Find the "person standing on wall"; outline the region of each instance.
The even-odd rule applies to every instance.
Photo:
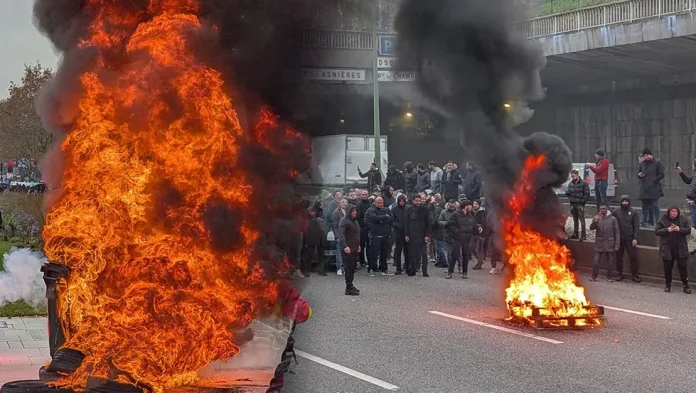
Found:
[[[687,189],[686,198],[688,207],[689,207],[691,223],[692,227],[696,228],[696,175],[693,175],[690,177],[683,173],[683,170],[677,165],[675,169],[684,183],[688,185]],[[696,174],[696,158],[692,163],[692,172]],[[695,249],[692,254],[696,252]]]
[[[678,269],[683,285],[683,291],[687,294],[691,294],[688,282],[687,262],[688,258],[688,244],[687,237],[691,232],[691,227],[687,219],[680,215],[680,211],[676,206],[672,206],[668,210],[667,214],[657,223],[655,232],[660,238],[659,253],[663,263],[666,286],[664,292],[671,292],[672,276],[672,272],[675,260],[677,261]]]
[[[374,162],[370,164],[370,169],[366,173],[362,173],[362,172],[359,166],[357,167],[358,173],[361,178],[367,178],[367,188],[369,191],[373,191],[375,186],[382,186],[382,177],[380,172],[377,168],[376,164]]]
[[[607,193],[608,183],[608,176],[610,164],[605,152],[601,149],[596,149],[595,156],[597,163],[588,163],[586,164],[595,175],[594,177],[595,183],[595,197],[598,210],[602,204],[608,205]]]
[[[659,199],[664,195],[661,183],[665,175],[664,167],[660,161],[655,159],[650,149],[645,147],[640,157],[639,171],[638,175],[640,184],[640,191],[639,198],[642,202],[642,226],[652,226],[660,220],[660,216]]]
[[[569,182],[566,194],[569,200],[570,206],[570,212],[573,218],[574,226],[573,234],[570,237],[570,239],[580,239],[582,242],[586,240],[585,206],[590,196],[590,190],[588,185],[580,178],[578,170],[573,169],[571,172],[571,181]],[[578,236],[579,225],[581,229],[581,237]]]

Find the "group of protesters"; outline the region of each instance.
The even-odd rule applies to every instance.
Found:
[[[687,261],[690,254],[695,254],[696,250],[689,251],[687,237],[696,226],[696,176],[688,177],[677,163],[674,169],[688,186],[686,200],[690,213],[691,221],[685,217],[677,206],[670,206],[664,216],[660,216],[659,200],[663,195],[662,182],[665,176],[664,165],[655,158],[649,148],[645,148],[639,157],[639,170],[637,174],[640,186],[639,197],[642,203],[642,214],[632,207],[630,195],[621,195],[620,200],[620,208],[610,211],[605,188],[608,177],[609,162],[603,150],[599,149],[595,152],[596,163],[588,163],[589,167],[595,174],[595,198],[599,213],[591,220],[590,229],[595,231],[594,256],[591,281],[597,281],[601,258],[607,259],[607,280],[611,282],[623,280],[623,255],[628,254],[633,282],[639,283],[637,246],[640,227],[655,227],[655,233],[659,238],[659,254],[663,264],[665,283],[665,292],[671,292],[673,267],[676,262],[685,293],[690,294],[691,290],[688,283]],[[566,193],[570,204],[570,212],[573,218],[573,232],[569,239],[586,240],[585,207],[590,197],[589,185],[581,178],[577,170],[573,170]],[[696,173],[696,159],[691,168]]]
[[[481,197],[482,182],[480,173],[474,162],[467,163],[466,174],[460,174],[455,163],[449,160],[443,170],[431,161],[428,166],[406,162],[403,172],[391,166],[383,182],[375,164],[365,174],[358,168],[360,175],[367,179],[367,189],[349,188],[334,192],[329,201],[319,198],[309,210],[310,217],[305,236],[305,244],[300,271],[302,275],[309,276],[312,265],[317,265],[316,272],[320,275],[326,275],[328,259],[324,256],[327,242],[323,241],[325,233],[335,238],[337,275],[345,275],[346,295],[359,295],[359,291],[353,284],[356,270],[366,267],[368,276],[385,275],[429,276],[428,266],[432,263],[436,267],[446,269],[445,277],[451,279],[456,268],[463,279],[468,277],[468,263],[475,258],[477,263],[472,269],[481,270],[487,254],[491,255],[491,275],[502,270],[502,252],[494,245],[492,219]],[[388,261],[392,256],[394,271],[390,271]]]

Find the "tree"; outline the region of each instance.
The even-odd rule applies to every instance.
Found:
[[[53,76],[53,71],[39,63],[25,65],[25,71],[20,85],[12,81],[9,88],[9,97],[0,101],[0,161],[5,162],[9,160],[22,159],[28,160],[32,163],[36,163],[47,150],[53,140],[52,135],[43,128],[35,107],[35,101],[42,88]]]

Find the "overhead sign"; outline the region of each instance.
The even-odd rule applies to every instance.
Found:
[[[383,69],[388,69],[393,68],[396,61],[397,60],[393,57],[379,57],[378,60],[378,68]]]
[[[413,82],[417,80],[417,74],[414,72],[405,72],[383,71],[378,71],[378,82]]]
[[[366,78],[366,73],[364,69],[344,69],[322,68],[304,68],[302,71],[302,79],[305,80],[326,81],[347,82],[364,82]]]
[[[386,56],[395,56],[395,49],[396,35],[380,35],[379,38],[379,55]]]

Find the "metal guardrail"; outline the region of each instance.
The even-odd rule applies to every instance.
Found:
[[[349,31],[313,30],[296,31],[293,40],[294,45],[298,47],[308,48],[329,49],[369,50],[373,50],[373,35],[371,32]]]
[[[531,19],[524,25],[518,26],[517,30],[526,35],[530,39],[582,30],[592,28],[647,19],[696,11],[696,0],[625,0],[567,12]],[[362,50],[372,50],[372,33],[363,31],[311,30],[297,31],[292,38],[295,46],[306,48]]]
[[[525,31],[528,38],[533,38],[564,33],[586,29],[664,16],[692,12],[696,6],[696,0],[626,0],[590,7],[569,12],[540,17],[528,21]]]

